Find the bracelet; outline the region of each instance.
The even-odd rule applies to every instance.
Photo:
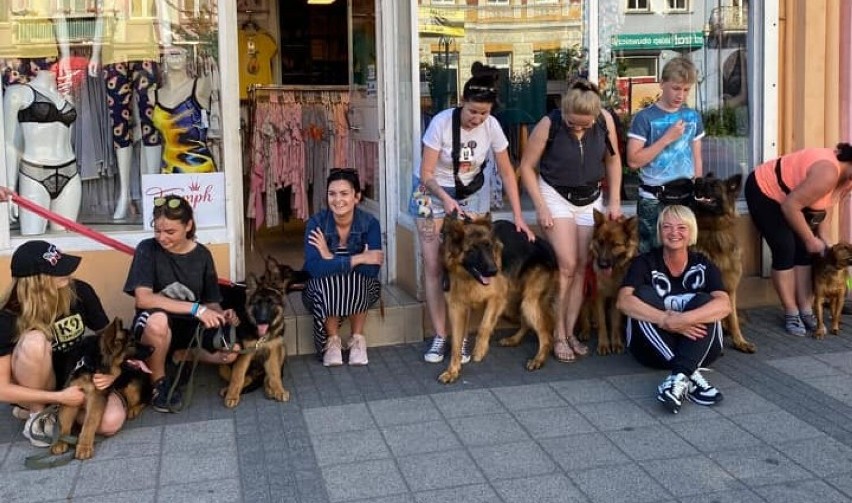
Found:
[[[200,305],[195,316],[200,319],[201,317],[207,310],[206,306]]]
[[[196,316],[200,306],[200,304],[196,302],[192,304],[190,313],[192,316]]]

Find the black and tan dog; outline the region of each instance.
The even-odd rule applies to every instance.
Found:
[[[828,301],[832,319],[831,332],[835,335],[839,334],[839,324],[844,301],[847,293],[847,282],[849,278],[848,267],[852,265],[852,243],[837,243],[827,250],[825,256],[816,258],[813,265],[814,310],[817,320],[817,328],[814,334],[814,338],[821,339],[826,333],[826,327],[824,321],[824,304]]]
[[[448,287],[445,293],[452,333],[450,366],[438,377],[442,383],[452,383],[458,379],[461,369],[461,342],[468,331],[468,319],[473,310],[483,309],[483,313],[472,355],[473,361],[480,362],[488,352],[490,338],[500,317],[520,323],[520,328],[515,334],[500,341],[503,346],[517,345],[530,327],[536,332],[539,342],[538,352],[525,364],[528,370],[538,369],[544,364],[552,346],[555,295],[558,291],[558,276],[555,255],[548,242],[541,238],[530,244],[524,234],[517,232],[513,223],[502,221],[492,223],[487,216],[474,219],[461,219],[453,215],[443,219],[441,254],[447,275]]]
[[[219,375],[229,383],[222,391],[225,407],[234,408],[239,404],[242,394],[257,388],[262,381],[265,394],[268,398],[279,401],[289,401],[290,393],[284,387],[282,381],[282,367],[286,358],[286,348],[284,342],[286,295],[295,281],[303,279],[298,273],[270,258],[267,261],[265,273],[259,278],[252,274],[247,277],[245,307],[239,315],[243,323],[238,331],[243,351],[232,365],[223,365],[219,367]]]
[[[83,342],[82,357],[66,386],[76,386],[82,389],[85,395],[83,423],[76,444],[75,457],[81,460],[90,459],[94,453],[94,439],[104,413],[109,393],[113,390],[119,391],[127,404],[128,418],[132,419],[139,415],[150,397],[150,391],[148,387],[149,377],[123,374],[127,369],[141,363],[148,354],[137,354],[137,345],[128,331],[123,329],[121,319],[115,318],[109,325],[95,336],[85,338]],[[63,405],[59,410],[58,417],[61,438],[51,446],[51,453],[56,454],[65,453],[70,445],[61,439],[70,435],[77,420],[80,407]],[[93,382],[93,373],[101,373],[116,376],[116,380],[111,387],[103,390],[97,389]]]
[[[729,296],[732,307],[731,313],[725,321],[726,331],[731,337],[733,346],[742,352],[751,353],[756,352],[756,345],[745,339],[741,331],[737,308],[737,290],[743,273],[742,252],[736,233],[736,201],[742,185],[742,174],[736,174],[725,180],[716,178],[709,172],[706,176],[695,180],[693,209],[697,219],[698,233],[695,249],[704,254],[719,268],[725,289]]]
[[[597,354],[604,355],[621,353],[624,349],[623,324],[623,315],[615,306],[615,299],[624,277],[633,258],[637,255],[639,241],[637,216],[629,217],[622,216],[614,220],[609,219],[602,213],[595,209],[594,216],[595,226],[590,246],[590,258],[594,284],[585,300],[579,319],[580,340],[588,340],[592,325],[596,326],[598,335]],[[609,314],[607,318],[607,307]]]

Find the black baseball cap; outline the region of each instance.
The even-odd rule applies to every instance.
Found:
[[[41,240],[31,240],[18,247],[13,254],[11,262],[11,276],[17,278],[28,277],[42,274],[59,277],[71,275],[78,267],[82,257],[62,253],[55,245]]]

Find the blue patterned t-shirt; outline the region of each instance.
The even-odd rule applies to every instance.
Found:
[[[632,121],[627,137],[644,141],[644,148],[659,140],[673,124],[682,119],[685,125],[684,134],[677,140],[669,145],[647,165],[641,168],[640,173],[642,183],[652,186],[659,186],[679,178],[695,178],[695,169],[692,153],[692,142],[704,137],[704,128],[701,116],[696,110],[686,107],[674,112],[667,112],[655,104],[638,112]]]

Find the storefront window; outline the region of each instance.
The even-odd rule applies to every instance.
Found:
[[[750,149],[747,74],[748,6],[746,1],[726,0],[718,2],[674,1],[598,0],[598,25],[594,27],[596,48],[591,49],[588,26],[590,2],[585,0],[444,2],[420,0],[418,26],[421,134],[434,114],[459,102],[459,93],[475,60],[500,69],[500,104],[494,112],[510,141],[510,156],[517,165],[532,127],[550,110],[557,107],[572,78],[589,76],[589,51],[594,50],[598,53],[596,73],[605,107],[618,115],[622,152],[633,114],[655,101],[660,92],[659,75],[666,62],[679,54],[689,58],[697,66],[698,82],[693,86],[688,105],[702,113],[706,135],[702,143],[704,172],[723,177],[748,171]],[[635,199],[638,180],[625,176],[624,200]],[[499,194],[492,208],[499,208]],[[527,199],[524,209],[533,209]]]
[[[215,0],[14,0],[4,3],[0,17],[0,59],[2,75],[6,184],[15,187],[20,195],[63,216],[82,223],[111,229],[141,230],[155,195],[179,192],[197,205],[219,195],[210,192],[224,186],[223,174],[209,175],[220,171],[221,134],[218,73],[217,4]],[[49,229],[47,221],[23,210],[11,227],[12,235],[40,235]],[[224,225],[223,203],[217,215],[208,224]]]

